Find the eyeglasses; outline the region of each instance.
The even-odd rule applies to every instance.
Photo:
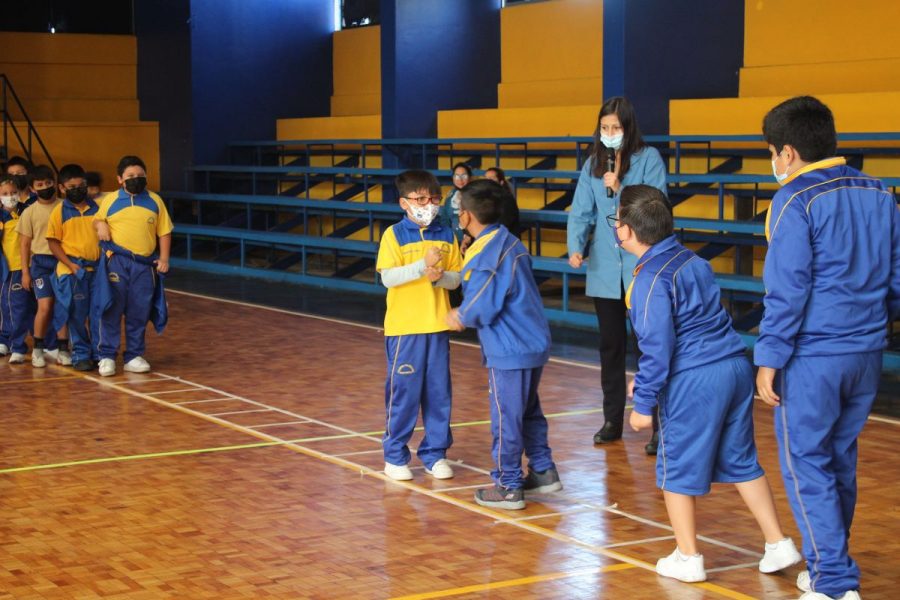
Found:
[[[464,173],[459,173],[461,174],[453,174],[453,178],[455,179],[462,180],[467,180],[470,178],[468,174]]]
[[[620,226],[618,224],[620,220],[616,214],[611,214],[606,216],[607,224],[612,228],[616,229]]]
[[[415,197],[405,196],[401,197],[409,201],[414,202],[420,206],[424,206],[430,203],[435,204],[440,204],[442,197],[440,196],[421,196]]]

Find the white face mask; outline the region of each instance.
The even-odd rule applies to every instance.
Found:
[[[784,185],[784,180],[788,178],[788,173],[779,174],[776,169],[775,160],[772,160],[772,169],[774,177],[779,185]]]
[[[0,201],[5,208],[10,209],[14,208],[18,202],[18,197],[14,195],[15,196],[0,196]]]
[[[410,218],[422,227],[428,227],[439,213],[440,207],[437,205],[430,203],[424,206],[420,206],[413,204],[407,203],[407,213]]]
[[[624,134],[620,134],[622,133],[612,136],[608,136],[604,134],[601,134],[601,143],[608,148],[617,150],[621,147],[623,140]]]

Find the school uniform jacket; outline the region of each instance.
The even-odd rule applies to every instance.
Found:
[[[460,321],[467,327],[477,328],[485,366],[500,369],[529,369],[544,365],[548,361],[551,341],[548,323],[543,311],[543,304],[533,276],[530,254],[517,237],[513,235],[502,225],[492,225],[483,231],[467,250],[462,270],[463,300],[458,313]]]
[[[832,158],[808,165],[792,175],[774,197],[767,216],[766,233],[769,243],[763,276],[766,292],[760,335],[755,347],[755,363],[760,366],[783,368],[792,356],[838,355],[874,351],[885,348],[887,321],[900,317],[900,213],[894,196],[879,179],[868,176],[846,165],[843,158]]]
[[[658,402],[658,397],[671,377],[683,371],[745,354],[746,346],[732,327],[732,320],[721,305],[720,292],[709,263],[679,243],[673,235],[652,246],[639,260],[634,272],[634,279],[626,295],[626,304],[630,310],[631,321],[642,353],[635,378],[634,408],[639,414],[650,415]]]

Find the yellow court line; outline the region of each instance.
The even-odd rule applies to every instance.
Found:
[[[619,563],[598,568],[585,569],[577,571],[552,573],[509,580],[467,586],[432,592],[420,593],[395,598],[391,600],[426,600],[436,598],[441,598],[477,592],[532,584],[568,578],[591,576],[601,573],[618,571],[636,568],[634,565]]]
[[[42,383],[48,381],[82,379],[77,375],[72,375],[68,376],[48,377],[38,378],[34,378],[14,380],[8,380],[0,381],[0,385],[14,385],[26,383]]]
[[[571,536],[528,522],[518,522],[497,511],[455,498],[412,482],[391,480],[384,473],[354,462],[290,442],[285,442],[267,434],[234,423],[161,400],[147,394],[124,388],[112,382],[107,382],[93,376],[79,373],[76,376],[119,391],[226,427],[265,440],[283,442],[282,446],[304,455],[355,471],[364,476],[369,476],[417,492],[426,496],[480,515],[488,517],[499,523],[504,523],[565,543],[577,546],[595,554],[601,555],[655,573],[655,566],[645,561],[583,541]],[[740,600],[750,597],[710,583],[707,590]]]
[[[756,598],[716,584],[708,582],[701,582],[703,583],[691,584],[717,594],[736,600],[756,600]]]

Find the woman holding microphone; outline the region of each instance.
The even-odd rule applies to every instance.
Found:
[[[622,436],[626,395],[626,351],[627,339],[625,293],[632,280],[637,259],[619,247],[614,227],[620,192],[623,187],[636,184],[648,184],[666,193],[666,167],[658,151],[644,143],[635,116],[633,105],[624,97],[613,97],[604,102],[599,112],[592,154],[582,167],[567,222],[567,242],[570,265],[574,268],[586,267],[586,295],[593,298],[600,334],[601,385],[604,397],[603,401],[604,425],[594,436],[594,443],[601,444],[617,441]],[[656,432],[645,448],[648,454],[656,454],[658,436]],[[593,238],[586,253],[591,232]]]

